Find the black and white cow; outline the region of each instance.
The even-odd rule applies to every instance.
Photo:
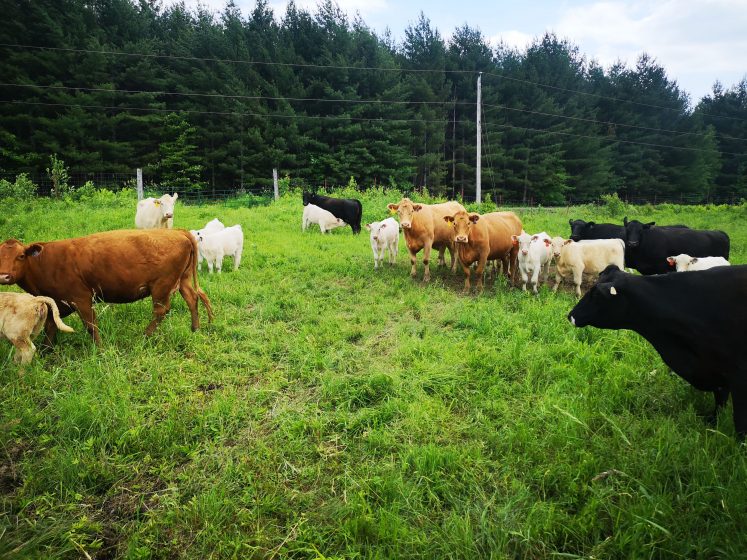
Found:
[[[626,266],[638,270],[642,275],[661,274],[673,271],[668,262],[668,256],[685,253],[693,257],[703,257],[714,256],[723,257],[728,260],[729,256],[730,241],[728,235],[722,231],[716,230],[694,230],[678,226],[653,227],[656,222],[644,223],[637,220],[628,221],[626,216],[624,222],[625,228],[626,258]]]
[[[699,390],[710,391],[715,395],[716,412],[725,404],[731,392],[735,428],[740,437],[747,435],[747,345],[743,344],[747,328],[747,266],[718,267],[703,271],[643,277],[622,272],[618,267],[611,265],[601,273],[598,282],[569,313],[568,318],[575,327],[592,326],[605,329],[625,329],[635,331],[652,344],[666,364],[678,375]]]
[[[361,232],[362,204],[358,199],[341,199],[318,195],[314,193],[303,192],[303,205],[313,204],[330,212],[336,217],[342,220],[351,226],[353,233],[357,234]]]

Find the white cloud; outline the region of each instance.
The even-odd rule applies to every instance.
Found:
[[[488,37],[488,42],[491,47],[496,47],[502,43],[510,47],[512,47],[522,51],[531,43],[535,36],[516,30],[510,30]]]

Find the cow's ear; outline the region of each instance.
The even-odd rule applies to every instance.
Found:
[[[449,223],[454,222],[454,216],[444,216],[443,218],[445,222]]]
[[[569,245],[567,244],[572,243],[572,241],[570,238],[569,240],[565,240],[563,244],[564,245]]]
[[[172,196],[172,197],[175,201],[178,197],[179,196],[178,193],[174,193]]]
[[[31,257],[34,257],[40,254],[43,250],[43,246],[39,244],[33,244],[24,249],[24,255]]]
[[[158,199],[156,199],[152,202],[154,202],[154,205],[159,206],[161,205],[161,201]]]
[[[690,260],[690,264],[694,264],[698,262],[699,259],[696,257],[695,257]]]
[[[386,227],[386,224],[384,223],[382,223],[380,227],[380,229],[382,229]]]
[[[569,219],[569,225],[573,226],[573,220],[571,219]]]
[[[552,243],[550,239],[545,238],[544,241],[545,245],[549,247],[551,244]]]
[[[399,207],[399,205],[397,204],[391,203],[387,205],[387,207],[391,213],[396,213]]]
[[[365,228],[370,231],[371,229],[371,224],[365,224]]]
[[[669,266],[675,266],[676,262],[674,258],[672,257],[668,257],[667,260]]]
[[[531,241],[534,241],[538,239],[538,237],[539,236],[535,235],[531,237]]]
[[[655,225],[655,222],[651,222],[646,224],[642,227],[645,229],[649,229],[650,227]]]
[[[595,225],[595,222],[591,221],[586,223],[587,226],[592,227]]]
[[[422,205],[420,204],[414,204],[413,206],[413,210],[416,212],[420,211],[422,209]]]
[[[626,226],[627,226],[628,222],[627,216],[625,216],[623,221],[623,225]]]
[[[480,215],[476,213],[474,213],[469,215],[469,220],[474,224],[478,222],[480,218]]]

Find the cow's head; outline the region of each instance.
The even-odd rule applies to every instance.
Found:
[[[480,219],[480,215],[476,213],[468,213],[465,211],[460,211],[452,216],[444,216],[443,218],[445,221],[453,226],[455,233],[455,243],[468,243],[470,230]]]
[[[528,255],[530,244],[534,238],[525,232],[522,232],[520,236],[513,235],[511,236],[512,240],[514,246],[518,246],[519,253],[524,256]]]
[[[690,265],[696,263],[698,259],[690,256],[686,254],[680,254],[675,256],[671,256],[667,258],[667,262],[670,267],[675,267],[675,270],[679,272],[682,271],[686,271]]]
[[[315,196],[315,194],[311,192],[303,191],[302,195],[303,205],[305,206],[309,204],[309,203],[313,203],[312,200]]]
[[[43,245],[39,244],[33,244],[25,246],[19,241],[15,239],[9,239],[0,245],[0,284],[5,285],[14,284],[23,280],[25,276],[28,259],[38,256],[43,250]]]
[[[645,224],[637,220],[628,221],[627,217],[625,217],[623,222],[625,227],[625,238],[626,246],[634,248],[640,245],[644,231],[649,229],[656,224],[652,222]]]
[[[381,221],[379,222],[373,222],[365,225],[365,228],[371,232],[370,237],[372,241],[379,241],[379,235],[381,230],[386,227],[386,223]]]
[[[628,287],[628,275],[615,265],[609,265],[600,275],[597,283],[585,294],[568,315],[568,320],[576,327],[594,326],[598,328],[615,329],[625,328],[629,306],[627,301]]]
[[[166,220],[174,218],[174,209],[176,201],[178,197],[178,193],[174,193],[174,195],[165,194],[158,199],[156,199],[152,202],[160,209],[162,220]]]
[[[591,235],[593,229],[596,224],[592,220],[591,222],[587,222],[583,220],[569,220],[569,224],[571,228],[571,232],[570,239],[574,241],[579,241],[587,238],[587,235]]]
[[[398,214],[400,224],[403,229],[407,230],[411,228],[414,215],[422,209],[422,205],[414,203],[408,198],[402,198],[398,204],[391,203],[387,206],[390,211]]]
[[[559,258],[562,246],[568,241],[561,237],[557,236],[552,238],[551,242],[553,254],[554,258]]]

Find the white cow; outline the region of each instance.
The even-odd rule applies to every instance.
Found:
[[[518,265],[522,280],[522,290],[526,291],[528,280],[534,293],[538,293],[537,287],[540,280],[540,271],[544,272],[544,279],[547,283],[549,272],[549,268],[553,252],[551,246],[552,242],[548,234],[545,231],[532,236],[523,231],[520,236],[512,235],[512,242],[519,247],[518,256]]]
[[[718,266],[729,266],[730,264],[724,257],[691,257],[686,254],[680,254],[680,255],[669,257],[667,260],[670,266],[675,266],[677,272],[688,271],[695,271],[704,270]]]
[[[390,217],[382,221],[369,223],[365,225],[366,229],[370,231],[370,240],[375,262],[375,269],[383,262],[385,249],[388,250],[390,264],[395,265],[398,253],[399,231],[399,224],[395,219]]]
[[[337,227],[341,227],[347,225],[344,221],[336,217],[330,212],[315,205],[311,204],[308,204],[304,207],[302,223],[302,230],[305,231],[310,224],[318,224],[323,234]]]
[[[553,258],[556,263],[559,258],[562,246],[566,243],[565,239],[559,236],[551,238],[551,243]]]
[[[572,274],[574,283],[576,287],[576,293],[580,298],[581,294],[580,287],[583,273],[598,274],[611,264],[615,264],[619,269],[624,270],[624,262],[625,242],[620,239],[603,239],[599,240],[585,240],[577,242],[568,239],[562,247],[557,261],[556,280],[553,291],[556,292],[562,279]]]
[[[243,248],[244,238],[241,226],[238,224],[207,235],[198,234],[198,247],[207,262],[209,272],[212,273],[215,266],[219,274],[222,270],[222,264],[224,256],[228,255],[233,257],[234,263],[234,271],[238,269],[241,259]]]
[[[207,223],[201,230],[190,230],[190,232],[197,241],[198,239],[198,270],[201,270],[201,266],[202,262],[205,258],[202,254],[200,247],[199,238],[200,235],[205,236],[225,229],[225,225],[216,218]]]
[[[174,206],[179,193],[174,193],[174,195],[165,194],[157,199],[151,197],[138,201],[135,222],[136,228],[141,229],[151,229],[166,228],[171,229],[173,226]]]

